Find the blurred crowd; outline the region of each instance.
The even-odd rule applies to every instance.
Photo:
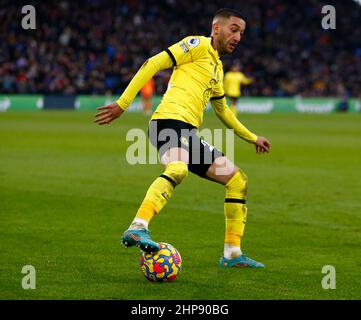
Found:
[[[210,35],[211,20],[215,11],[223,7],[235,8],[243,13],[247,24],[246,34],[235,52],[230,56],[223,59],[225,72],[234,61],[240,61],[244,73],[255,79],[254,83],[243,90],[246,95],[259,96],[338,96],[361,97],[361,6],[351,0],[337,1],[287,0],[256,0],[239,2],[224,0],[194,0],[134,0],[26,1],[36,8],[36,30],[23,30],[21,24],[21,5],[18,1],[0,0],[0,93],[96,94],[120,94],[141,65],[147,58],[159,52],[188,35]],[[324,4],[334,4],[337,16],[336,30],[323,30],[321,24],[322,17],[321,9]],[[171,69],[159,73],[155,78],[156,92],[161,95],[166,89]]]

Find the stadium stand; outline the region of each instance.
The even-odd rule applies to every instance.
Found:
[[[210,21],[214,12],[221,7],[234,7],[234,1],[151,0],[147,1],[132,0],[124,1],[105,0],[71,1],[27,1],[36,8],[36,30],[23,30],[21,26],[21,6],[10,0],[3,0],[0,7],[0,93],[79,94],[120,94],[144,60],[178,41],[185,36],[197,34],[209,36]],[[340,1],[284,0],[255,0],[242,2],[238,9],[244,14],[247,25],[245,37],[234,54],[224,60],[225,70],[235,60],[241,60],[242,71],[253,76],[255,83],[244,90],[245,95],[260,96],[339,96],[360,97],[361,79],[361,6],[351,0]],[[321,26],[322,15],[321,9],[324,4],[334,4],[337,14],[337,25],[335,30],[324,30]],[[162,93],[166,88],[170,72],[165,70],[155,77],[157,93]]]

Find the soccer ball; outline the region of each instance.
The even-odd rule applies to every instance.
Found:
[[[172,281],[177,277],[181,270],[182,264],[181,256],[180,255],[176,248],[169,244],[165,243],[159,243],[160,249],[156,254],[152,254],[142,253],[140,260],[140,266],[141,270],[144,275],[149,281],[156,282],[168,282]]]

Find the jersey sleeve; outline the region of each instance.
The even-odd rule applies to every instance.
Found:
[[[223,73],[223,68],[222,70],[219,74],[219,80],[217,84],[213,87],[211,100],[217,100],[222,99],[225,95],[225,89],[224,82],[226,82],[226,78]]]
[[[248,85],[252,83],[252,79],[250,78],[249,78],[242,73],[241,74],[241,83],[245,85]]]
[[[171,58],[174,67],[194,61],[200,58],[204,53],[207,48],[206,45],[206,41],[203,37],[195,36],[190,36],[185,38],[179,42],[171,46],[165,50]]]
[[[224,90],[227,91],[229,90],[229,80],[228,73],[226,73],[224,77]]]
[[[257,135],[252,132],[245,127],[237,118],[227,105],[225,96],[224,98],[211,99],[211,104],[216,114],[220,119],[228,128],[233,129],[236,135],[245,140],[249,142],[255,143],[258,139]]]
[[[134,99],[136,95],[141,89],[158,71],[166,69],[171,67],[172,65],[168,55],[163,51],[162,52],[150,58],[145,62],[132,79],[125,90],[121,96],[116,102],[121,109],[126,110]]]

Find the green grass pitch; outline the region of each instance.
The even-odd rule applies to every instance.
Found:
[[[339,114],[317,115],[298,114],[238,115],[244,124],[255,132],[270,139],[274,148],[269,155],[256,155],[253,146],[236,138],[235,162],[249,176],[248,217],[242,250],[251,257],[266,264],[265,270],[220,269],[218,263],[223,248],[224,226],[223,200],[225,191],[222,186],[199,178],[191,174],[177,189],[165,209],[155,218],[150,226],[154,240],[171,243],[181,252],[184,269],[175,282],[162,284],[148,282],[141,273],[139,267],[139,249],[126,249],[119,244],[120,235],[128,227],[149,185],[162,171],[162,165],[129,165],[126,161],[125,152],[130,143],[125,140],[127,130],[135,127],[145,129],[149,118],[141,114],[127,113],[111,125],[104,128],[93,124],[93,113],[83,112],[7,112],[0,115],[0,299],[297,299],[361,299],[361,114]],[[20,284],[24,276],[21,272],[23,265],[33,265],[36,270],[36,290],[24,290]],[[323,268],[326,264],[336,267],[336,289],[324,290],[321,285]],[[212,113],[205,115],[204,127],[215,128],[224,127]]]

